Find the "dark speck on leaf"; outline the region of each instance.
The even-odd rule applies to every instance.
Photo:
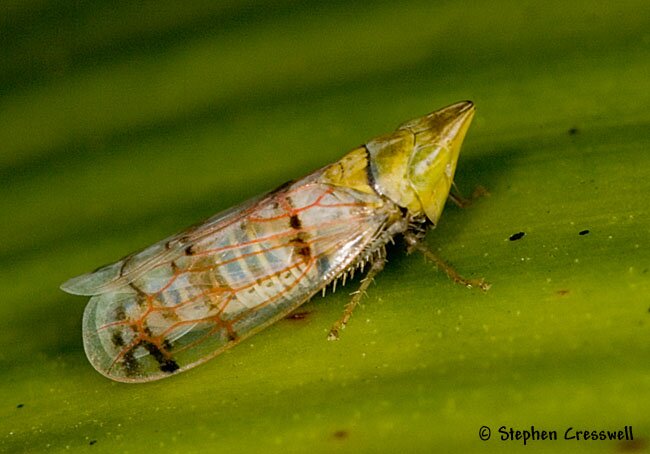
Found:
[[[580,230],[579,235],[583,236],[589,234],[590,232],[590,231],[586,229],[581,231]]]
[[[24,404],[21,403],[17,405],[17,406],[15,407],[19,409],[24,407]]]
[[[91,446],[97,443],[97,440],[93,440],[95,439],[89,441],[89,445],[91,445]]]
[[[348,431],[344,430],[338,430],[333,433],[334,438],[340,439],[344,439],[348,437],[349,435]]]
[[[309,315],[311,311],[299,311],[301,312],[296,312],[292,313],[285,317],[288,320],[296,321],[298,320],[302,320],[306,319]]]
[[[579,133],[579,129],[575,127],[573,127],[569,129],[568,132],[569,135],[575,135]]]
[[[640,438],[642,439],[637,439],[625,441],[621,441],[618,447],[620,452],[640,452],[645,450],[647,443],[646,439]]]
[[[509,238],[510,241],[515,241],[520,239],[524,237],[525,236],[525,232],[517,232],[519,233],[512,234]]]

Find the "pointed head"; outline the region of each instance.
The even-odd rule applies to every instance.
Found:
[[[461,146],[475,111],[472,101],[463,101],[444,108],[420,118],[402,124],[394,133],[379,137],[366,144],[370,157],[370,169],[376,190],[413,214],[425,214],[434,224],[438,221],[451,188]]]

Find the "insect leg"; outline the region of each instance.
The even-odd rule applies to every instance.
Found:
[[[358,304],[376,275],[383,269],[386,263],[386,259],[384,255],[380,255],[372,264],[367,274],[361,282],[361,284],[358,290],[352,294],[352,298],[346,306],[342,317],[334,323],[328,335],[328,340],[338,340],[340,331],[345,328],[346,325],[352,315],[353,311]]]
[[[433,262],[437,268],[445,272],[450,279],[457,283],[464,285],[469,288],[477,287],[486,292],[492,285],[482,278],[478,279],[469,279],[462,276],[450,265],[436,255],[425,246],[417,236],[410,234],[405,235],[405,240],[409,246],[409,252],[416,250],[422,253],[425,257]]]
[[[482,186],[477,186],[474,190],[469,198],[462,196],[455,183],[456,182],[452,182],[452,186],[455,192],[449,192],[448,198],[456,205],[461,208],[466,208],[470,206],[475,200],[483,196],[489,196],[489,192]]]

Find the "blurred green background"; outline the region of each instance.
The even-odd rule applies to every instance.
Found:
[[[0,450],[7,452],[69,451],[132,452],[154,449],[182,452],[498,452],[523,449],[523,441],[499,441],[498,427],[563,431],[633,428],[635,441],[530,441],[525,452],[609,452],[650,450],[650,219],[650,6],[648,2],[534,1],[449,2],[141,1],[137,2],[13,0],[0,5],[0,343]],[[466,98],[478,105],[457,172],[457,183],[466,194],[480,183],[492,193],[465,210],[448,205],[439,227],[426,238],[430,246],[467,276],[487,278],[494,286],[485,294],[456,286],[419,257],[391,248],[388,268],[378,277],[338,343],[325,341],[326,333],[359,282],[301,307],[303,317],[284,320],[207,364],[173,378],[145,385],[115,384],[94,371],[83,354],[80,320],[86,300],[60,292],[59,283],[145,246],[232,205],[338,159],[346,151],[404,121]],[[492,440],[480,441],[479,427],[491,427]],[[519,241],[507,240],[516,232],[526,232]]]

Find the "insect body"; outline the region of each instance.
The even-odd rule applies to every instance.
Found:
[[[402,125],[395,132],[375,139],[345,155],[341,160],[261,197],[219,214],[198,225],[94,272],[74,278],[62,285],[62,289],[73,294],[92,296],[85,310],[83,321],[84,348],[90,361],[99,372],[114,380],[136,382],[160,379],[202,363],[288,314],[329,284],[369,262],[371,275],[377,274],[385,262],[385,244],[401,233],[410,245],[417,245],[426,224],[436,225],[450,191],[461,145],[474,112],[473,104],[466,100]],[[352,306],[332,332],[334,338],[351,313]]]

